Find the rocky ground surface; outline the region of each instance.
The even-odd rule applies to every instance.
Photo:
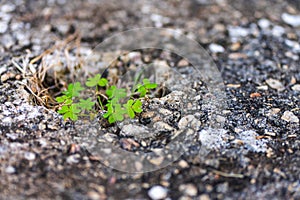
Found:
[[[300,129],[299,125],[300,113],[299,105],[300,93],[300,22],[299,1],[241,1],[237,0],[203,1],[104,1],[81,1],[53,0],[43,1],[1,0],[0,5],[0,103],[0,174],[0,199],[191,199],[300,199]],[[161,169],[152,172],[131,174],[120,172],[107,166],[78,140],[82,135],[84,127],[80,121],[75,123],[65,122],[53,109],[52,97],[58,94],[60,88],[81,76],[72,73],[92,50],[100,42],[107,37],[124,30],[148,26],[174,28],[198,42],[209,52],[221,73],[226,89],[227,107],[223,112],[224,127],[216,129],[205,129],[203,115],[188,116],[186,119],[194,122],[193,138],[185,144],[184,151],[177,161]],[[128,150],[136,149],[145,150],[143,141],[128,135],[133,129],[138,130],[139,123],[124,123],[121,126],[120,134],[112,134],[116,132],[113,126],[102,130],[105,138]],[[185,61],[177,60],[163,53],[155,51],[151,53],[142,52],[138,54],[144,60],[158,60],[168,65],[187,65]],[[157,113],[162,115],[166,113],[174,119],[178,116],[174,110],[162,106]],[[149,161],[154,167],[161,164],[163,160],[150,157]],[[110,59],[114,52],[99,56],[101,60]],[[164,106],[168,95],[157,100]],[[165,128],[175,128],[166,126],[167,121],[163,121],[158,126]],[[176,99],[176,92],[172,91],[169,96]],[[55,88],[53,77],[59,80]],[[50,87],[47,94],[42,88]],[[142,168],[140,163],[135,163],[135,167]],[[48,107],[43,106],[40,102],[47,102]],[[64,69],[64,73],[60,73],[58,69]]]

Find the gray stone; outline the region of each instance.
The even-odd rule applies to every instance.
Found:
[[[295,116],[293,112],[289,111],[285,111],[281,118],[281,119],[286,121],[288,122],[295,123],[299,123],[299,119],[296,115]]]

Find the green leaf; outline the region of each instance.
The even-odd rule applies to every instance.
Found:
[[[78,119],[78,115],[77,114],[81,112],[81,110],[77,108],[77,104],[73,104],[71,105],[67,105],[61,106],[63,107],[59,110],[58,111],[59,114],[63,114],[64,121],[65,120],[69,118],[74,121],[76,121]]]
[[[68,87],[67,91],[61,92],[64,94],[69,98],[75,97],[79,96],[80,92],[80,91],[84,90],[84,89],[79,82],[77,82],[73,84],[69,84]]]
[[[133,112],[140,113],[143,111],[142,108],[142,102],[140,100],[136,100],[132,106],[132,109],[135,111]]]
[[[102,78],[98,81],[98,85],[102,87],[106,86],[108,84],[108,80],[106,78]]]
[[[115,122],[116,122],[116,121],[113,116],[114,115],[110,115],[108,119],[109,123],[111,124]]]
[[[68,105],[72,104],[73,100],[72,102],[72,99],[69,98],[65,95],[62,96],[58,97],[57,96],[56,101],[59,103],[63,103],[64,105]]]
[[[69,111],[69,106],[65,105],[63,106],[62,106],[60,110],[58,110],[59,115],[60,114],[63,114]]]
[[[156,83],[148,83],[150,84],[145,84],[145,88],[148,89],[154,89],[158,86],[157,85]]]
[[[145,79],[147,78],[143,79],[143,84],[145,85],[150,83],[149,79]]]
[[[144,86],[140,86],[138,89],[139,94],[140,92],[140,97],[144,97],[146,95],[147,91],[145,87]]]
[[[91,110],[95,103],[96,102],[91,101],[91,98],[89,98],[85,100],[84,99],[80,99],[80,102],[78,103],[79,107],[83,110],[87,110],[87,111]]]
[[[158,86],[157,85],[156,83],[152,83],[148,80],[150,79],[143,79],[144,87],[147,89],[154,89]]]
[[[122,88],[121,89],[116,87],[117,86],[111,86],[110,88],[106,90],[106,93],[110,99],[114,98],[119,99],[123,98],[127,96],[126,90]]]
[[[100,80],[101,76],[102,75],[98,74],[93,77],[89,78],[88,79],[86,83],[86,86],[91,87],[93,87],[97,85]]]
[[[56,101],[59,103],[63,103],[67,98],[68,100],[68,97],[64,95],[62,96],[56,97]]]

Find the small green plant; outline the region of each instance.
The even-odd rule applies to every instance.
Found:
[[[109,123],[113,123],[124,120],[124,116],[128,116],[133,119],[136,115],[136,113],[142,113],[142,103],[141,98],[143,98],[153,89],[157,87],[157,83],[151,83],[149,79],[143,79],[142,83],[136,83],[139,81],[136,81],[131,92],[127,93],[125,88],[118,88],[114,85],[109,85],[107,78],[102,78],[100,74],[98,74],[93,77],[89,78],[88,79],[85,84],[88,88],[94,88],[95,90],[96,101],[92,101],[92,98],[84,99],[79,98],[81,90],[82,91],[86,89],[78,82],[73,84],[69,84],[67,90],[63,92],[61,96],[57,97],[56,100],[60,105],[60,110],[59,108],[58,113],[63,115],[64,120],[69,119],[74,121],[78,120],[78,116],[86,116],[89,111],[90,117],[94,116],[97,112],[95,108],[94,109],[96,103],[99,103],[101,109],[105,111],[103,117],[107,119]],[[128,100],[124,102],[125,99],[129,99]],[[101,100],[101,96],[103,100]]]

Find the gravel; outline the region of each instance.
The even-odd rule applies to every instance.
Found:
[[[0,199],[196,199],[206,200],[211,199],[300,199],[300,167],[299,89],[300,81],[299,60],[300,52],[299,11],[295,5],[283,0],[242,2],[234,0],[214,1],[145,1],[133,2],[125,0],[121,2],[111,1],[33,1],[3,0],[0,7],[0,156],[1,162]],[[169,157],[160,156],[159,146],[168,144],[169,139],[181,134],[180,129],[187,128],[184,146],[180,141],[175,142],[171,150],[181,153],[179,158],[171,164],[152,172],[127,174],[108,167],[110,165],[102,157],[98,157],[80,140],[87,132],[92,135],[95,127],[87,125],[83,120],[73,123],[66,121],[52,109],[36,104],[30,91],[43,92],[31,82],[33,77],[30,73],[40,70],[41,65],[53,65],[45,77],[44,88],[53,85],[53,75],[58,76],[58,86],[63,87],[75,78],[86,76],[84,72],[76,77],[70,77],[69,72],[82,65],[78,65],[79,61],[94,50],[95,46],[101,41],[116,33],[133,28],[154,26],[158,27],[173,28],[195,40],[208,50],[221,73],[225,84],[227,107],[217,119],[225,125],[220,128],[206,128],[209,107],[201,105],[201,98],[205,96],[205,84],[188,77],[188,85],[174,84],[169,101],[165,97],[154,99],[162,103],[153,116],[166,118],[153,122],[154,126],[166,134],[161,137],[148,130],[143,137],[137,134],[147,126],[141,123],[138,117],[132,121],[126,121],[118,126],[104,126],[97,140],[103,140],[103,148],[107,144],[112,144],[134,153],[153,151],[144,159],[132,163],[133,169],[143,170],[146,161],[153,166],[159,166],[168,161]],[[129,67],[134,68],[139,64],[155,62],[158,67],[158,75],[167,72],[169,67],[177,66],[182,69],[182,74],[188,74],[190,63],[184,58],[160,51],[144,51],[133,52],[119,59],[117,65],[121,66],[127,58]],[[190,108],[199,107],[197,112],[178,115],[178,111],[174,110],[172,99],[179,100],[191,86],[200,93],[190,100]],[[94,73],[119,52],[106,52],[100,55],[96,54],[84,63],[90,65],[88,71]],[[63,40],[80,31],[80,50],[71,40],[65,48]],[[53,47],[56,50],[30,65],[32,59]],[[113,149],[107,148],[103,150],[110,156]],[[140,116],[145,124],[147,116]],[[50,89],[52,95],[59,91]],[[18,70],[12,60],[20,66]],[[111,69],[111,73],[119,71]]]

